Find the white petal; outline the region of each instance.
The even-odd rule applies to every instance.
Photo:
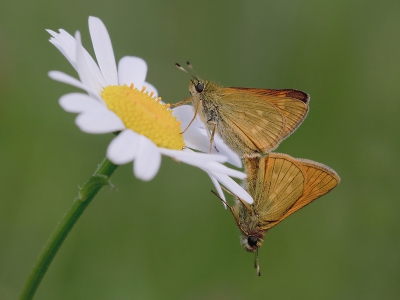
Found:
[[[207,135],[203,135],[203,133],[196,128],[195,128],[191,126],[183,133],[185,144],[186,146],[193,149],[206,153],[210,153],[210,143],[209,139]],[[182,127],[182,131],[186,129]]]
[[[185,131],[184,136],[185,144],[190,148],[195,149],[202,152],[210,153],[210,146],[209,137],[203,123],[199,121],[197,117],[193,122],[189,128]],[[227,162],[237,167],[242,168],[242,163],[240,157],[227,146],[223,141],[218,134],[214,135],[214,142],[218,152],[213,145],[212,150],[211,148],[213,154],[220,154],[229,157]],[[194,114],[194,110],[192,106],[188,105],[184,105],[173,109],[173,115],[177,116],[178,120],[182,122],[181,126],[184,131],[190,122],[193,118]]]
[[[114,54],[110,37],[106,28],[102,21],[98,18],[90,16],[89,19],[89,28],[93,46],[99,66],[104,77],[108,85],[118,85],[118,80],[116,64]]]
[[[213,146],[212,153],[216,153],[215,152],[228,157],[228,163],[229,163],[239,168],[242,168],[242,161],[238,155],[230,148],[226,145],[218,134],[215,134],[214,139],[215,144],[217,149],[218,149],[218,153]]]
[[[62,108],[66,111],[76,113],[95,111],[108,110],[108,108],[102,103],[90,97],[85,94],[79,93],[71,93],[63,96],[59,99],[59,103]]]
[[[217,172],[225,174],[231,177],[233,177],[241,179],[245,179],[247,176],[246,174],[240,171],[229,168],[221,164],[214,161],[209,161],[211,162],[207,162],[204,166],[204,168],[213,172]]]
[[[190,105],[183,105],[173,109],[173,116],[176,116],[182,123],[182,128],[185,129],[189,123],[193,118],[194,114],[194,110],[192,106]],[[198,127],[204,125],[196,118],[197,119],[193,122],[191,126]]]
[[[79,31],[77,31],[75,35],[76,43],[76,66],[80,79],[84,85],[91,87],[91,89],[96,91],[99,95],[102,89],[102,88],[97,80],[97,79],[89,65],[87,64],[84,53],[84,50],[81,44],[81,40]]]
[[[119,85],[126,84],[129,86],[132,83],[134,83],[135,88],[141,90],[144,84],[147,73],[147,66],[146,62],[142,59],[138,57],[130,56],[125,56],[119,61],[118,68]]]
[[[55,38],[51,38],[50,41],[68,60],[75,69],[78,70],[76,65],[77,61],[76,54],[76,41],[74,37],[64,30],[60,28],[60,34],[50,30],[46,30]],[[83,48],[84,55],[86,63],[88,64],[89,68],[93,74],[97,81],[101,87],[105,87],[107,85],[99,68],[96,63],[88,52]]]
[[[136,156],[140,140],[140,135],[136,133],[131,130],[124,130],[115,138],[112,141],[108,147],[107,152],[107,156],[113,163],[118,165],[127,163],[134,160]]]
[[[227,159],[225,156],[219,155],[200,153],[195,152],[188,149],[180,150],[170,150],[172,149],[159,148],[159,151],[163,154],[174,158],[180,161],[191,165],[198,166],[198,167],[203,166],[209,162],[212,161],[224,163]]]
[[[118,131],[125,129],[124,125],[120,118],[112,111],[98,111],[100,112],[83,113],[78,116],[75,121],[77,125],[82,131],[95,134],[108,133]]]
[[[213,171],[212,175],[222,184],[235,195],[245,201],[251,204],[253,203],[253,199],[243,188],[227,175],[215,172],[215,174]]]
[[[177,117],[177,119],[181,122],[181,127],[183,132],[185,130],[184,136],[185,144],[189,147],[209,154],[209,145],[210,147],[209,139],[205,131],[204,132],[199,130],[200,126],[204,126],[198,119],[198,117],[194,120],[189,128],[187,128],[188,125],[192,120],[194,116],[194,111],[192,106],[188,105],[184,105],[173,109],[172,115]]]
[[[65,31],[60,29],[60,33],[57,33],[51,30],[46,30],[54,37],[49,40],[67,59],[76,70],[76,42],[74,38],[68,33]]]
[[[82,82],[71,76],[59,71],[50,71],[48,74],[51,79],[71,85],[84,90],[93,96],[93,97],[101,102],[103,102],[102,98],[98,95],[96,91],[93,90],[89,87],[83,84]]]
[[[151,84],[147,82],[143,82],[145,83],[143,84],[146,88],[146,91],[150,94],[151,92],[155,93],[153,95],[154,98],[158,98],[158,92],[156,88]]]
[[[82,82],[71,76],[62,72],[58,71],[50,71],[48,74],[48,75],[51,79],[65,83],[79,88],[87,91],[89,88],[82,83]]]
[[[210,144],[208,135],[203,123],[199,119],[198,115],[193,121],[194,113],[194,108],[190,105],[183,105],[173,109],[173,116],[177,116],[178,120],[182,122],[181,125],[182,130],[186,130],[184,134],[185,140],[187,140],[192,144],[196,146],[195,149],[204,152],[209,152],[209,148]],[[189,128],[187,128],[190,122],[192,122]]]
[[[161,154],[158,147],[149,139],[141,135],[140,138],[139,147],[136,158],[134,164],[134,172],[137,178],[141,179],[145,181],[148,181],[154,178],[158,171],[161,163]]]
[[[216,178],[211,175],[213,174],[208,173],[209,176],[215,187],[216,188],[219,195],[225,202],[226,200],[226,199],[221,187],[219,183]],[[225,208],[227,207],[225,203],[223,202],[222,202]]]

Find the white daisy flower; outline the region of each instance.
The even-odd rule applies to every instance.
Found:
[[[93,17],[89,17],[89,29],[95,54],[98,64],[82,46],[79,32],[75,33],[75,38],[61,28],[58,33],[48,30],[52,37],[50,41],[68,60],[78,73],[80,80],[58,71],[50,71],[49,76],[53,79],[83,89],[88,93],[72,93],[62,96],[59,102],[64,110],[79,114],[76,119],[76,124],[82,131],[95,134],[116,132],[120,132],[111,142],[107,150],[107,158],[115,164],[119,165],[134,161],[133,168],[136,177],[143,180],[152,180],[158,171],[161,161],[161,155],[165,155],[185,163],[198,167],[206,172],[211,178],[221,198],[225,198],[219,183],[223,184],[231,192],[249,203],[253,202],[252,197],[229,176],[242,179],[247,176],[242,172],[231,169],[221,164],[227,162],[241,168],[241,159],[233,152],[216,136],[216,144],[218,154],[199,153],[191,150],[187,147],[200,151],[209,151],[209,141],[205,130],[200,122],[194,122],[184,135],[180,134],[187,125],[194,114],[192,106],[185,106],[170,110],[168,104],[164,104],[158,96],[156,88],[145,80],[147,72],[147,64],[142,58],[127,56],[120,60],[117,68],[110,38],[106,28],[100,19]],[[180,123],[176,118],[182,119]]]

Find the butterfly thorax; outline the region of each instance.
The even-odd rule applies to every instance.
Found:
[[[209,130],[213,129],[215,124],[218,125],[220,120],[219,119],[219,114],[218,109],[220,105],[220,97],[218,93],[219,86],[211,82],[199,79],[200,80],[192,80],[189,85],[189,90],[192,95],[192,104],[195,109],[199,106],[198,114],[202,120],[207,126]]]

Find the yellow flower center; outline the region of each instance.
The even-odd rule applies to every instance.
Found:
[[[180,122],[177,121],[176,117],[172,116],[172,110],[168,110],[169,104],[165,105],[160,103],[161,98],[155,99],[152,93],[148,94],[144,88],[140,91],[132,86],[109,86],[105,87],[102,93],[102,97],[108,108],[117,114],[123,122],[127,128],[145,136],[154,142],[157,146],[170,149],[180,150],[185,146],[181,130]]]

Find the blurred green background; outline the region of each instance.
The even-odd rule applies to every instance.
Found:
[[[58,105],[59,97],[76,89],[48,79],[48,70],[61,70],[76,77],[76,73],[63,56],[48,42],[49,36],[45,30],[62,28],[71,33],[81,30],[84,46],[92,52],[87,22],[89,14],[100,17],[108,28],[117,60],[126,54],[145,58],[149,67],[147,80],[155,85],[165,102],[176,102],[187,96],[188,76],[174,68],[174,63],[190,60],[201,77],[228,86],[301,89],[311,94],[310,113],[299,129],[276,150],[292,156],[311,159],[328,165],[338,172],[342,181],[337,189],[291,217],[269,232],[260,251],[261,277],[256,276],[252,255],[244,251],[238,242],[238,231],[231,215],[210,192],[213,187],[207,175],[198,169],[164,158],[160,172],[152,182],[141,182],[132,175],[132,163],[119,167],[112,179],[118,191],[104,188],[82,216],[57,255],[36,294],[36,299],[400,299],[399,165],[400,141],[400,4],[399,0],[373,1],[349,0],[325,1],[81,1],[2,1],[0,9],[0,299],[16,299],[40,250],[84,183],[104,157],[111,135],[91,135],[81,132],[74,124],[75,115],[64,112]]]

